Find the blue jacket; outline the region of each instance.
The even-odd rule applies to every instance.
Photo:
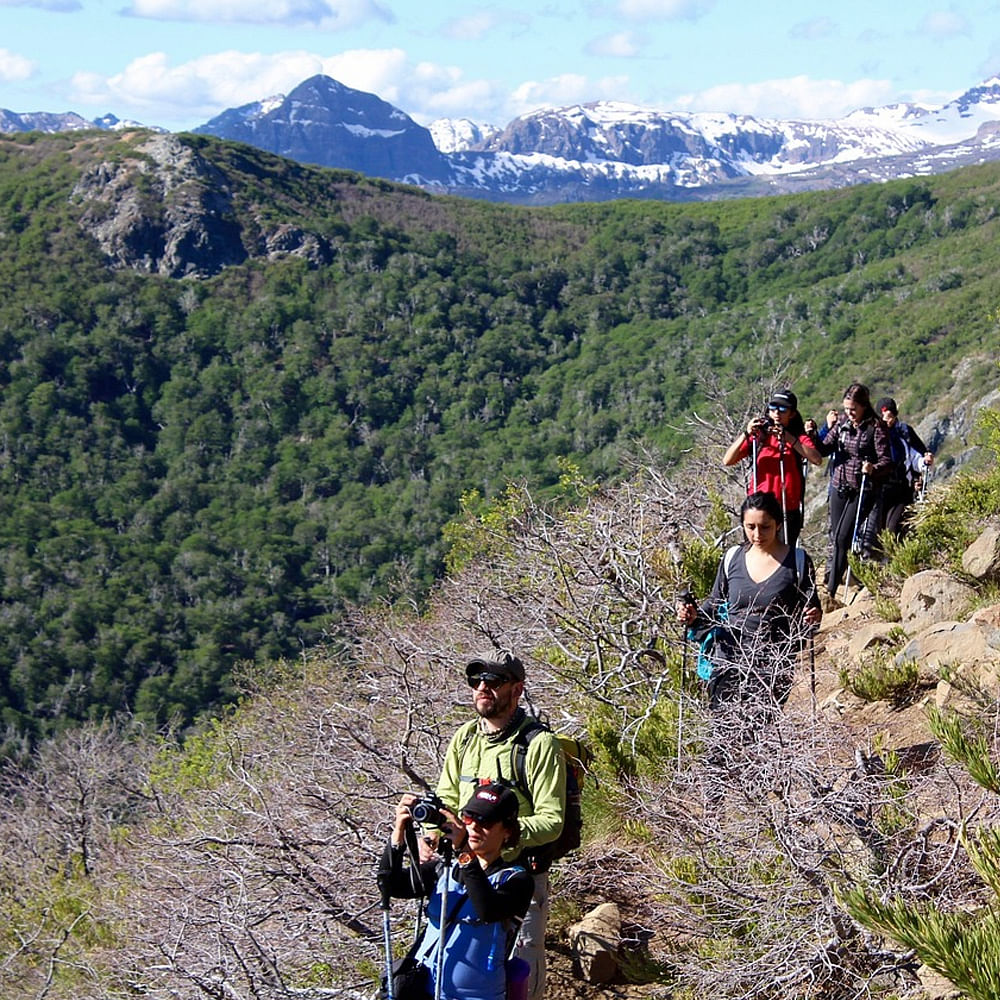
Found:
[[[515,879],[519,882],[524,879],[533,887],[531,876],[521,866],[502,866],[485,873],[476,860],[469,865],[450,872],[442,871],[437,887],[427,906],[428,925],[415,957],[431,970],[431,983],[436,983],[438,945],[440,938],[441,905],[444,887],[447,881],[447,905],[451,925],[446,930],[441,997],[450,1000],[504,1000],[507,988],[505,962],[512,940],[508,937],[517,929],[513,918],[521,919],[531,898],[531,888],[527,888],[524,912],[511,914],[511,919],[487,921],[480,918],[467,889],[467,882],[481,874],[496,889]]]

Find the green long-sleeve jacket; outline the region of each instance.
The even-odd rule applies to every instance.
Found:
[[[499,734],[483,732],[478,717],[459,728],[449,743],[436,792],[444,803],[457,813],[471,796],[476,785],[486,781],[505,780],[514,787],[519,801],[519,818],[522,835],[516,850],[509,852],[514,857],[523,850],[546,844],[556,839],[562,831],[565,814],[566,792],[566,769],[564,756],[556,736],[548,731],[540,732],[528,743],[525,762],[527,790],[519,787],[515,765],[515,737],[524,726],[533,722],[519,707],[510,725]]]

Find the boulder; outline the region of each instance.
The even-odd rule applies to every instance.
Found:
[[[879,646],[889,645],[893,642],[892,634],[898,627],[892,623],[877,621],[873,621],[860,624],[851,632],[847,647],[848,653],[853,660],[859,660],[862,654]]]
[[[908,578],[903,584],[900,595],[899,604],[903,625],[910,632],[942,622],[955,620],[961,617],[975,598],[975,591],[942,570],[926,570]]]
[[[617,904],[603,903],[568,928],[569,943],[575,960],[584,979],[591,983],[607,983],[614,977],[618,969],[617,955],[621,932],[621,918]]]
[[[1000,529],[994,526],[989,526],[980,535],[966,550],[962,558],[962,568],[972,577],[982,580],[1000,577]]]
[[[913,660],[919,665],[921,684],[929,684],[947,666],[962,674],[973,684],[995,693],[1000,693],[1000,626],[995,619],[1000,616],[1000,608],[995,607],[978,612],[967,622],[941,622],[926,629],[913,637],[896,656],[896,664]],[[953,686],[942,679],[937,687],[936,702],[940,707],[952,699]]]

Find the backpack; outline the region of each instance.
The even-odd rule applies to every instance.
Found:
[[[711,654],[719,637],[724,631],[729,618],[727,600],[719,604],[716,614],[720,624],[710,627],[700,643],[696,660],[696,671],[699,678],[707,683],[711,679],[714,667]],[[728,595],[728,582],[730,570],[737,555],[743,546],[737,544],[730,547],[725,554],[723,561],[723,579]],[[798,545],[795,549],[795,561],[796,587],[806,576],[806,551]],[[696,638],[689,629],[689,638]]]
[[[552,842],[529,849],[526,853],[534,871],[544,871],[552,863],[580,847],[582,839],[582,795],[583,783],[594,757],[592,751],[581,740],[562,733],[553,733],[562,750],[566,766],[566,802],[563,827],[559,836]],[[526,760],[529,743],[541,732],[553,732],[549,726],[536,718],[529,718],[516,734],[513,741],[514,782],[517,789],[531,802],[526,773]]]

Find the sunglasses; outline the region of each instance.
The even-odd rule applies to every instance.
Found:
[[[475,824],[485,829],[489,829],[497,824],[500,820],[487,820],[483,818],[463,811],[458,815],[464,825],[470,825]]]
[[[790,407],[782,405],[775,405],[771,404],[769,408],[774,411],[780,413],[784,413],[789,411]]]
[[[510,682],[512,678],[506,677],[488,677],[477,675],[468,678],[468,683],[471,688],[478,688],[480,684],[484,684],[490,689],[495,690]]]

